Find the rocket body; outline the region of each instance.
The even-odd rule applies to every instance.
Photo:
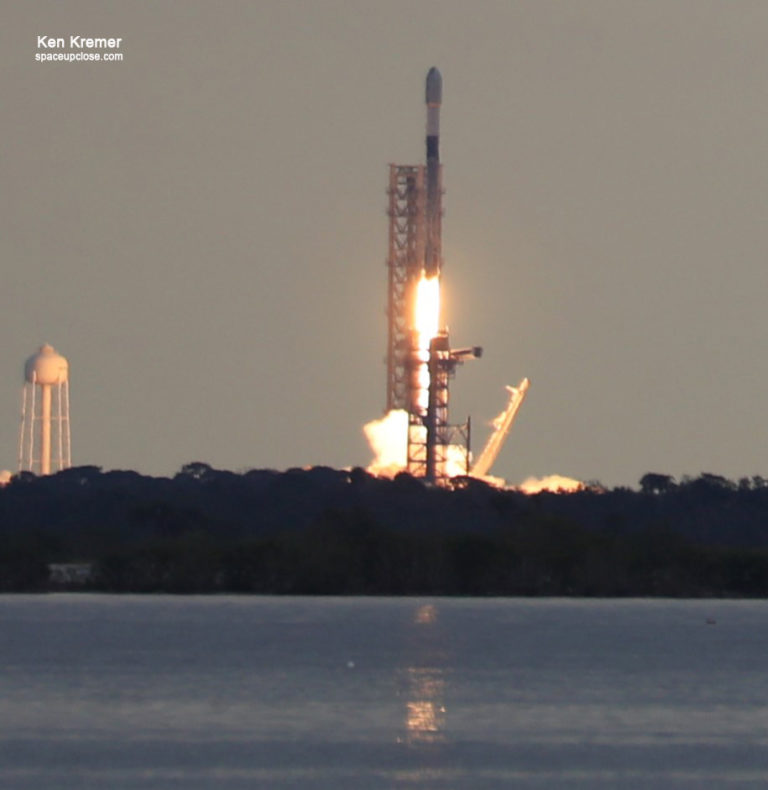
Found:
[[[441,238],[442,194],[439,149],[440,123],[440,109],[442,101],[442,78],[438,68],[432,67],[427,74],[425,97],[427,110],[426,129],[426,195],[425,218],[425,252],[424,271],[428,278],[439,277],[442,263],[441,248]],[[437,379],[444,378],[438,368],[438,341],[441,337],[447,344],[447,336],[439,335],[430,340],[428,369],[429,373],[428,406],[424,421],[426,429],[426,457],[425,478],[434,483],[438,472],[438,391],[443,389]],[[443,421],[447,421],[447,412],[441,414]]]
[[[438,68],[432,67],[427,74],[425,96],[427,108],[426,137],[426,194],[425,226],[426,236],[424,269],[427,277],[439,276],[441,265],[441,182],[439,148],[440,109],[442,101],[442,78]]]

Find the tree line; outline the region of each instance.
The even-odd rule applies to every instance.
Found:
[[[361,469],[339,470],[324,468],[231,472],[192,462],[171,478],[147,477],[131,471],[103,471],[97,467],[78,467],[41,478],[22,472],[0,491],[0,591],[52,590],[51,564],[86,563],[92,569],[79,588],[118,592],[405,595],[758,596],[768,595],[768,483],[760,477],[733,481],[707,473],[678,481],[667,475],[650,473],[641,478],[638,489],[606,489],[596,484],[578,492],[527,495],[515,490],[501,490],[471,478],[456,478],[449,488],[433,488],[404,473],[391,480],[373,477]]]

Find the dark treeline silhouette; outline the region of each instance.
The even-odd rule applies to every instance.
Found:
[[[532,494],[496,489],[474,478],[456,478],[450,488],[432,488],[404,473],[392,480],[372,477],[361,469],[339,471],[323,467],[282,472],[255,470],[238,474],[191,462],[172,478],[152,478],[128,471],[103,472],[97,467],[77,467],[43,478],[22,472],[0,491],[0,591],[54,590],[50,565],[86,563],[91,571],[79,588],[120,592],[234,592],[296,594],[381,594],[647,596],[768,596],[768,482],[759,477],[734,482],[710,473],[677,482],[670,476],[650,472],[640,480],[639,489],[591,487],[571,494]]]

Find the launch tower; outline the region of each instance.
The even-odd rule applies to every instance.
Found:
[[[440,326],[439,285],[442,268],[441,235],[442,211],[442,168],[439,155],[440,111],[442,100],[442,77],[435,67],[427,73],[425,97],[427,110],[426,135],[426,165],[389,165],[388,337],[386,410],[403,409],[408,413],[407,470],[415,476],[438,482],[447,479],[450,448],[457,448],[466,458],[465,471],[469,471],[468,425],[451,425],[449,421],[449,381],[460,362],[482,355],[482,348],[451,349],[447,331]],[[425,308],[420,302],[421,284],[430,283],[425,289],[434,292],[436,325],[425,335],[418,313]]]

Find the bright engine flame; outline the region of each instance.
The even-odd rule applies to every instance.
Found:
[[[430,340],[437,334],[439,326],[439,317],[440,297],[439,278],[435,276],[430,278],[423,274],[417,285],[415,307],[414,321],[413,325],[418,335],[418,345],[419,349],[428,351]]]
[[[415,356],[419,363],[415,372],[416,390],[413,394],[414,404],[422,414],[426,414],[428,408],[430,380],[429,369],[429,348],[431,339],[437,334],[439,325],[439,281],[437,277],[428,278],[423,274],[417,285],[414,309],[413,325],[415,330]]]

